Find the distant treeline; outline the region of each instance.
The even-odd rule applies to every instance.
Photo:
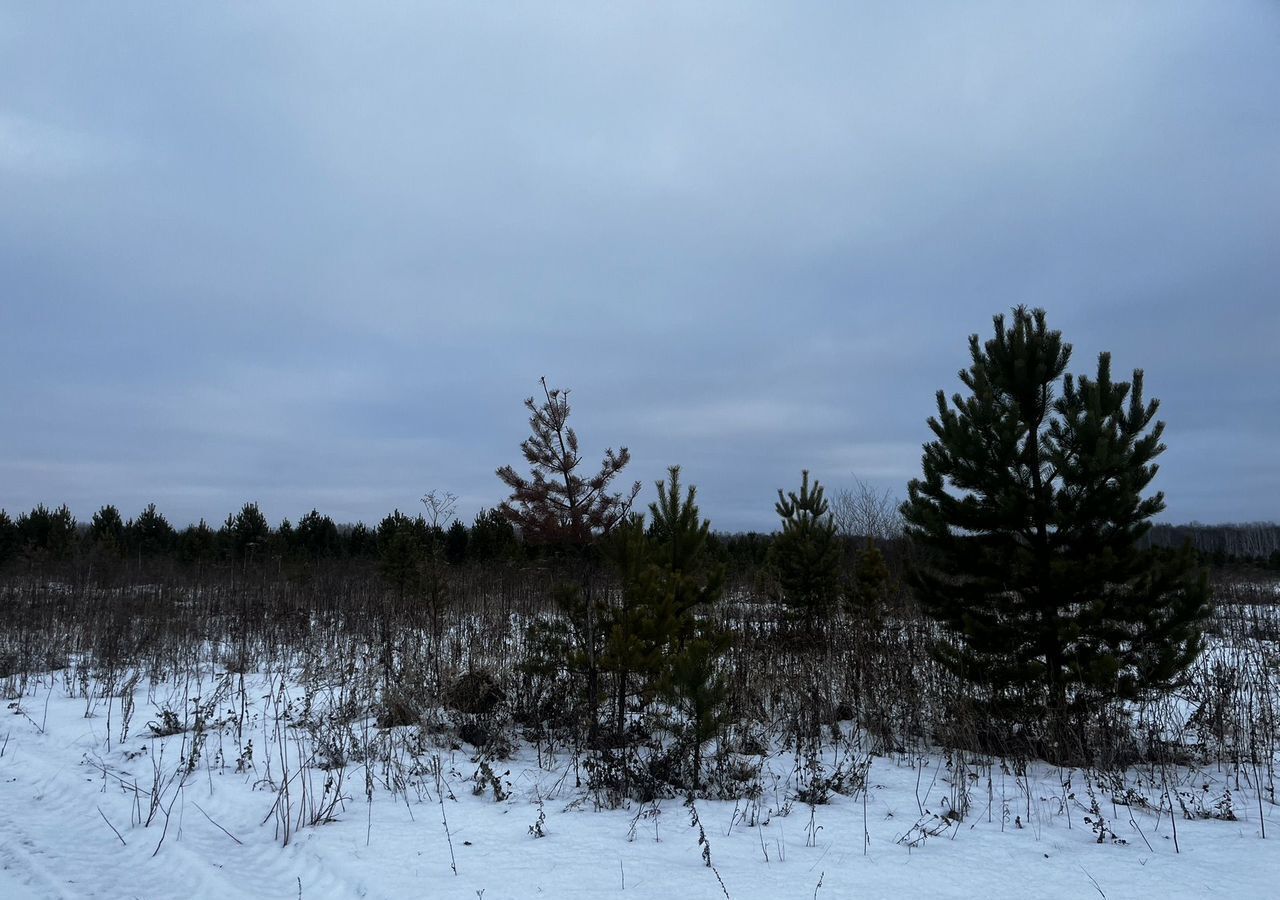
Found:
[[[1219,565],[1244,562],[1261,563],[1280,569],[1280,525],[1264,522],[1207,525],[1194,522],[1186,525],[1155,524],[1149,534],[1150,544],[1160,547],[1180,547],[1188,543],[1208,562]]]
[[[216,528],[203,521],[178,529],[152,504],[127,521],[113,504],[102,507],[88,522],[79,522],[66,505],[52,509],[42,505],[15,518],[0,509],[0,568],[40,569],[47,563],[132,561],[136,563],[166,561],[178,565],[290,563],[324,560],[382,560],[407,540],[418,547],[439,546],[450,565],[533,562],[545,558],[546,549],[526,543],[498,509],[482,509],[469,525],[456,518],[447,525],[433,525],[422,515],[410,516],[396,510],[375,525],[340,523],[314,509],[294,522],[287,518],[273,528],[256,503],[250,502]],[[1184,525],[1156,524],[1147,538],[1152,546],[1176,548],[1189,543],[1207,564],[1219,566],[1249,564],[1280,570],[1280,524],[1264,523],[1206,525],[1193,523]],[[764,564],[774,534],[712,532],[707,550],[711,558],[741,572]],[[865,541],[867,529],[890,555],[901,538],[879,526],[859,529],[852,521],[846,524],[836,509],[843,536],[854,544]]]
[[[448,525],[432,524],[423,515],[411,516],[396,510],[372,527],[364,523],[341,524],[314,509],[294,522],[287,518],[273,528],[256,503],[249,502],[215,529],[204,521],[176,529],[153,503],[127,521],[113,504],[102,507],[88,523],[78,521],[67,506],[51,508],[41,505],[14,518],[0,509],[0,568],[18,567],[33,571],[55,563],[168,562],[181,565],[291,563],[326,560],[385,561],[387,556],[413,548],[438,547],[450,565],[535,562],[547,556],[547,549],[526,543],[498,509],[483,509],[469,525],[455,518]],[[711,555],[734,567],[749,568],[764,562],[771,535],[751,533],[712,535]]]

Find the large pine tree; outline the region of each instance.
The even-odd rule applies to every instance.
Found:
[[[1008,328],[1003,315],[995,317],[995,337],[982,344],[976,334],[970,337],[971,366],[959,374],[969,396],[937,394],[938,415],[928,421],[936,439],[924,446],[923,478],[911,482],[903,510],[909,536],[922,553],[913,578],[924,609],[946,627],[951,636],[937,645],[939,658],[999,711],[1042,719],[1047,754],[1074,752],[1061,742],[1096,701],[1133,698],[1168,687],[1201,652],[1201,627],[1208,613],[1206,582],[1188,553],[1164,554],[1142,547],[1152,517],[1165,507],[1162,493],[1143,496],[1156,472],[1164,423],[1154,420],[1158,402],[1144,402],[1141,369],[1126,383],[1111,380],[1109,353],[1100,354],[1095,378],[1065,374],[1072,348],[1046,326],[1044,311],[1018,307]]]

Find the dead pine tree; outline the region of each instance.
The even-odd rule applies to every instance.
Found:
[[[578,566],[580,600],[584,614],[584,664],[589,715],[589,739],[592,746],[598,744],[600,687],[595,600],[593,593],[592,551],[599,541],[625,521],[642,484],[636,480],[627,493],[609,493],[609,486],[631,459],[627,447],[606,450],[599,470],[588,478],[579,473],[582,457],[576,432],[567,424],[570,413],[567,390],[548,388],[545,377],[539,380],[545,394],[542,403],[531,397],[525,400],[532,435],[520,445],[531,474],[526,478],[509,465],[497,469],[497,475],[511,491],[510,497],[500,505],[500,510],[515,525],[527,543],[552,546],[574,561]]]

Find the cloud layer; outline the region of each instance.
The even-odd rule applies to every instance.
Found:
[[[807,467],[835,487],[857,475],[898,493],[916,472],[936,389],[956,390],[970,332],[989,333],[991,315],[1019,303],[1042,305],[1076,350],[1076,370],[1110,349],[1120,372],[1140,366],[1168,424],[1160,478],[1173,521],[1280,518],[1280,252],[1280,11],[1271,3],[1134,6],[760,4],[404,5],[12,6],[0,12],[0,365],[8,395],[0,410],[0,507],[67,502],[82,519],[109,501],[131,514],[153,500],[174,520],[215,519],[255,498],[274,521],[318,507],[342,520],[373,519],[435,487],[459,493],[464,516],[503,497],[493,469],[516,460],[538,376],[573,389],[574,420],[590,456],[625,443],[646,485],[680,462],[717,528],[772,528],[772,495]]]

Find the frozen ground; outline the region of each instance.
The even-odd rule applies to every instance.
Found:
[[[944,758],[871,757],[867,791],[812,807],[794,799],[795,769],[784,754],[765,760],[758,802],[696,802],[715,870],[707,867],[690,811],[679,798],[602,812],[574,782],[572,762],[564,755],[541,767],[531,747],[493,766],[503,798],[495,801],[492,782],[473,795],[477,767],[467,752],[403,741],[395,762],[326,769],[298,764],[324,758],[322,743],[298,725],[309,713],[290,682],[249,679],[243,696],[230,693],[228,678],[189,686],[184,697],[211,696],[200,752],[191,764],[193,730],[156,738],[146,724],[165,725],[161,709],[177,706],[174,695],[134,685],[131,733],[119,742],[126,702],[87,700],[62,679],[31,686],[0,723],[0,897],[284,898],[419,897],[467,898],[578,897],[836,898],[841,897],[1274,897],[1280,893],[1280,815],[1243,781],[1216,769],[1170,776],[1136,771],[1106,788],[1085,774],[1041,767],[1023,778],[995,763],[964,768]],[[1164,787],[1197,815],[1235,814],[1236,819],[1170,817]],[[1105,821],[1104,843],[1088,821],[1092,787]],[[969,813],[957,824],[945,816],[964,797],[956,781],[968,784]],[[308,818],[327,818],[328,799],[343,796],[328,822],[309,826]],[[544,838],[530,835],[542,811]],[[1129,790],[1131,806],[1112,803]],[[286,807],[291,834],[283,840]]]

